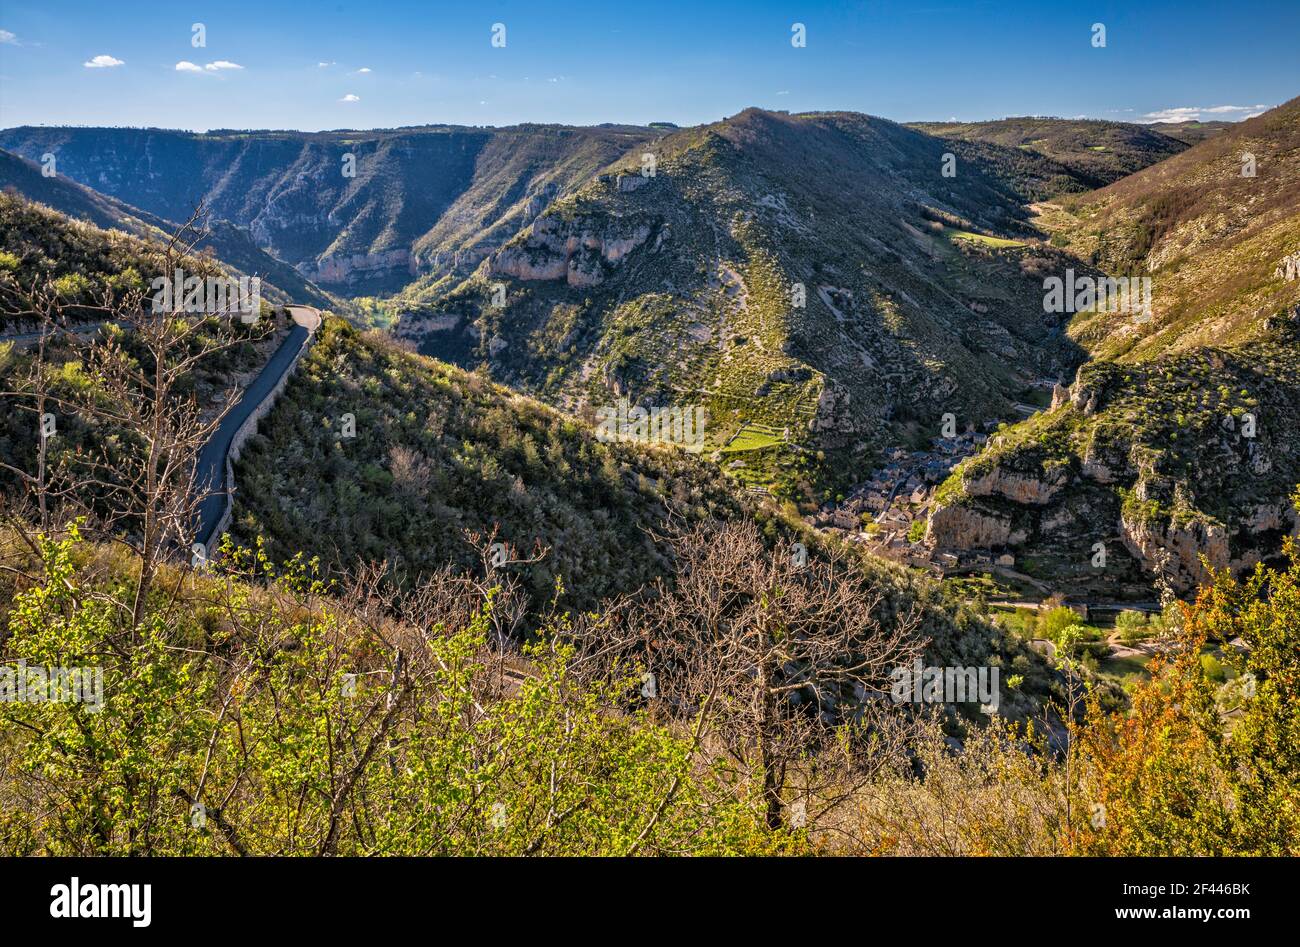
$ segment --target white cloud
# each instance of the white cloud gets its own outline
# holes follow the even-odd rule
[[[0,43],[4,44],[21,45],[13,32],[5,30],[0,30]]]
[[[1148,122],[1177,122],[1193,120],[1199,117],[1201,110],[1197,108],[1187,107],[1173,107],[1145,114],[1141,118]]]
[[[189,61],[179,61],[174,67],[176,71],[202,75],[214,75],[226,71],[233,71],[244,70],[243,66],[233,62],[222,60],[208,63],[201,67],[197,64]]]
[[[340,103],[354,103],[360,101],[360,97],[352,93],[348,93],[338,100]]]
[[[84,68],[110,68],[123,65],[124,61],[117,59],[110,55],[100,54],[83,63]]]
[[[318,63],[318,68],[328,68],[336,64],[336,62],[328,62],[322,61]]]
[[[367,67],[361,67],[360,69],[356,70],[354,74],[361,75],[368,74],[372,72],[371,68]]]
[[[1208,116],[1217,116],[1222,119],[1237,120],[1253,117],[1268,108],[1264,105],[1243,106],[1225,105],[1209,107],[1171,107],[1144,114],[1139,120],[1145,123],[1199,121]]]

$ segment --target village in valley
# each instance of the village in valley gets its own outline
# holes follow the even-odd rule
[[[862,545],[869,553],[904,564],[927,569],[941,576],[978,571],[1000,571],[1010,575],[1016,563],[1013,555],[1005,553],[939,551],[925,541],[925,529],[936,491],[957,465],[980,451],[1003,422],[986,419],[977,431],[972,425],[964,431],[936,438],[928,450],[910,450],[897,446],[885,454],[886,462],[864,483],[857,485],[841,502],[828,502],[809,519],[812,525],[841,535],[849,542]],[[1015,404],[1016,413],[1021,420],[1038,412],[1044,405]],[[1055,380],[1037,380],[1033,386],[1051,391],[1058,385]],[[1029,578],[1015,573],[1015,578]]]
[[[870,479],[854,488],[842,502],[825,504],[810,520],[814,526],[845,535],[848,541],[862,544],[873,554],[902,563],[929,569],[941,574],[966,567],[992,567],[996,562],[988,555],[962,557],[954,553],[934,551],[923,542],[925,524],[936,490],[958,463],[976,453],[988,440],[988,433],[969,430],[952,437],[939,437],[929,451],[909,451],[900,447],[889,452],[884,466],[876,470]],[[997,564],[1011,567],[1014,563],[1012,556],[1002,556]],[[996,428],[997,422],[986,422],[986,429]]]

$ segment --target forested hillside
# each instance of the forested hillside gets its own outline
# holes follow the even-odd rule
[[[84,220],[104,229],[121,231],[145,239],[158,239],[175,232],[181,224],[142,211],[59,176],[44,177],[37,165],[0,150],[0,189],[13,192],[58,211],[75,220]],[[194,251],[207,251],[234,273],[260,277],[264,295],[269,301],[279,304],[291,302],[329,307],[336,304],[292,267],[262,251],[246,232],[225,220],[212,220],[210,213],[200,222],[203,232],[195,242]],[[182,209],[177,219],[183,222],[196,208]]]
[[[1081,262],[1115,276],[1150,278],[1153,288],[1150,319],[1091,306],[1073,316],[1068,334],[1095,356],[1045,415],[1015,426],[952,476],[930,521],[931,539],[943,548],[969,548],[977,536],[999,536],[998,545],[1015,546],[1032,571],[1076,589],[1103,590],[1121,581],[1139,589],[1144,578],[1165,582],[1184,595],[1209,578],[1208,568],[1243,570],[1259,559],[1280,553],[1282,537],[1300,528],[1288,498],[1300,478],[1300,444],[1291,420],[1300,412],[1300,280],[1286,262],[1300,245],[1300,100],[1294,100],[1101,190],[1042,206],[1041,225],[1062,236]],[[1108,551],[1106,566],[1093,565],[1098,542]]]
[[[582,612],[631,596],[679,569],[668,537],[695,524],[716,525],[754,520],[762,525],[771,557],[790,556],[797,541],[818,558],[835,550],[798,522],[743,500],[715,467],[675,448],[599,442],[582,422],[454,367],[404,351],[378,333],[362,333],[337,320],[330,322],[236,466],[235,540],[251,547],[261,543],[272,562],[299,554],[318,558],[331,573],[349,572],[362,563],[383,563],[388,582],[407,587],[442,569],[481,570],[485,548],[495,541],[512,548],[519,561],[511,569],[530,605],[516,627],[527,635],[552,604]],[[919,608],[919,634],[937,660],[976,663],[992,659],[1014,669],[1023,681],[1018,692],[1007,691],[1001,713],[1012,716],[1040,712],[1062,682],[1024,643],[966,611],[944,603],[935,584],[887,564],[854,555],[855,570],[870,577],[896,616]]]

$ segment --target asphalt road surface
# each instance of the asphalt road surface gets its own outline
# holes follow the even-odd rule
[[[295,325],[256,378],[243,393],[235,407],[227,415],[200,452],[195,481],[198,493],[205,496],[199,506],[200,523],[196,535],[196,541],[203,544],[210,553],[218,537],[214,534],[222,518],[232,485],[226,482],[226,460],[236,433],[279,382],[320,322],[319,312],[311,307],[291,306],[287,309],[294,320]]]

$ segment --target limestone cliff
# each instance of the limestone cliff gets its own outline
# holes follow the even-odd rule
[[[599,285],[606,277],[605,268],[616,266],[631,252],[645,243],[651,232],[650,224],[615,218],[598,221],[593,218],[566,219],[557,214],[542,216],[518,239],[490,256],[487,264],[489,276],[505,276],[525,280],[565,280],[569,286],[581,288]]]

